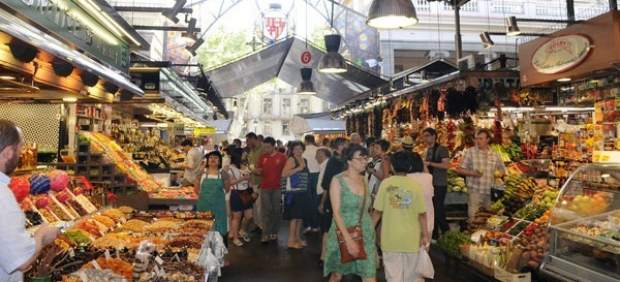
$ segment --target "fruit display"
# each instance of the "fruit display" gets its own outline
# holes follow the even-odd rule
[[[447,186],[448,192],[460,192],[467,193],[467,187],[465,181],[465,179],[452,170],[448,170],[447,182]]]
[[[135,163],[133,161],[129,155],[114,141],[105,135],[100,133],[86,132],[82,132],[81,135],[90,142],[91,149],[96,152],[100,152],[120,171],[136,182],[141,189],[147,192],[156,192],[163,187],[149,174],[141,167]]]
[[[606,211],[610,205],[612,198],[612,194],[605,192],[595,192],[595,193],[572,196],[563,196],[559,207],[567,209],[576,213],[581,216],[588,216],[600,214]]]
[[[515,242],[523,251],[520,265],[526,265],[533,270],[538,268],[542,261],[546,252],[548,251],[549,245],[549,236],[546,224],[530,223],[523,231],[521,235]]]
[[[541,216],[548,210],[548,207],[540,204],[537,204],[533,202],[531,202],[514,213],[513,217],[530,221],[532,221]]]

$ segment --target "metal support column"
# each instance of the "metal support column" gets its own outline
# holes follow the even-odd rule
[[[614,11],[617,10],[617,0],[609,0],[609,9],[610,11]]]
[[[454,5],[455,17],[455,40],[456,60],[454,61],[458,62],[458,60],[462,58],[462,40],[461,33],[460,12],[460,5],[458,2]]]
[[[566,4],[567,20],[569,21],[569,25],[575,22],[576,18],[575,17],[575,11],[574,0],[566,0]]]

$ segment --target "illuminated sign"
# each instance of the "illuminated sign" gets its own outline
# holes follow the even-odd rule
[[[591,49],[590,41],[587,37],[580,35],[566,35],[551,39],[536,49],[536,50],[532,58],[532,64],[536,71],[545,74],[556,74],[573,68],[580,64],[587,56]]]

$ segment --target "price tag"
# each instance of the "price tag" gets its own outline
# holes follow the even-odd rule
[[[104,254],[106,259],[106,260],[110,260],[111,258],[111,256],[109,250],[106,250]]]
[[[69,250],[69,254],[70,258],[71,258],[75,257],[75,253],[73,248],[70,248]]]
[[[95,269],[100,270],[102,269],[99,264],[98,264],[96,260],[92,260],[94,261],[91,261],[91,263]]]
[[[155,258],[155,262],[160,265],[163,265],[164,261],[162,260],[160,256],[156,256]]]

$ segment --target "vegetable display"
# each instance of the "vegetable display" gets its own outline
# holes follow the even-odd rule
[[[469,236],[461,232],[457,231],[448,231],[439,238],[437,242],[438,246],[448,254],[455,257],[461,257],[460,249],[462,245],[467,244],[472,242]]]

